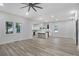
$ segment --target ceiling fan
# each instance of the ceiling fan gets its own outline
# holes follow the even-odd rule
[[[31,8],[36,12],[37,12],[36,8],[43,9],[42,7],[36,5],[41,4],[39,3],[20,3],[26,5],[20,8],[22,9],[23,8],[29,7],[28,8],[28,12],[29,12]]]

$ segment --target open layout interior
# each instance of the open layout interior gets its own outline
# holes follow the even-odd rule
[[[78,22],[79,18],[79,3],[0,3],[0,56],[79,56],[79,39],[78,41],[79,34],[78,36],[79,32],[79,20]]]

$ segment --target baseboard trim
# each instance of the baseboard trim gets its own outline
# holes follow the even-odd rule
[[[11,41],[4,42],[0,43],[0,45],[11,43],[20,41],[24,40],[28,40],[28,39],[24,39],[26,38],[22,39]],[[29,38],[29,39],[33,39],[34,38]]]

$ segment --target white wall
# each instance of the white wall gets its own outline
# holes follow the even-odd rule
[[[78,46],[79,44],[79,8],[77,12],[78,12]]]
[[[75,39],[76,35],[75,37],[76,34],[76,32],[75,28],[76,30],[75,25],[76,25],[74,20],[70,20],[68,21],[62,21],[49,23],[50,36],[57,37],[61,37],[68,38]],[[54,31],[54,27],[56,24],[58,28],[58,32],[56,34]],[[36,23],[37,24],[39,22],[34,22],[34,25]]]
[[[50,28],[51,34],[55,37],[59,37],[70,38],[75,39],[75,21],[63,21],[65,22],[60,22],[50,23]],[[57,25],[58,31],[56,34],[54,31],[54,26]]]
[[[21,40],[27,39],[31,39],[32,37],[32,26],[31,21],[18,16],[16,16],[9,14],[1,12],[0,13],[0,44],[11,42]],[[21,33],[17,33],[15,32],[12,34],[5,34],[6,30],[5,23],[7,21],[11,21],[15,23],[17,22],[22,24],[21,27],[22,25],[21,29]]]

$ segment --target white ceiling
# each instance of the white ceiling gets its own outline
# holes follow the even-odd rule
[[[67,19],[73,15],[69,14],[70,11],[74,9],[75,9],[79,10],[79,4],[77,3],[43,3],[38,5],[44,8],[42,9],[37,9],[38,13],[31,9],[29,13],[29,15],[25,15],[27,14],[25,13],[29,11],[27,9],[29,8],[19,9],[25,5],[18,3],[5,3],[3,7],[1,6],[0,5],[0,10],[4,11],[18,15],[28,18],[31,18],[32,20],[43,21],[47,21],[45,22],[50,21],[63,20],[69,20]],[[53,17],[50,16],[55,16]],[[78,12],[78,14],[79,14],[79,13]]]

